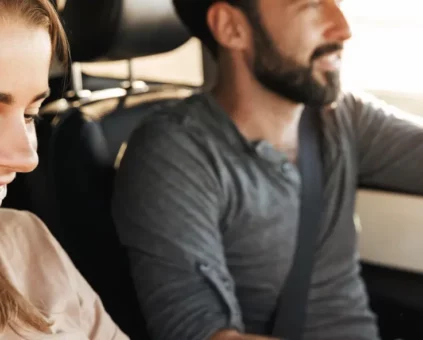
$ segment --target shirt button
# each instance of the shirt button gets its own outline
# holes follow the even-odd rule
[[[200,270],[204,272],[206,272],[210,270],[210,266],[207,264],[201,264],[200,266]]]
[[[226,279],[223,279],[223,281],[225,288],[230,289],[228,290],[232,289],[232,285],[230,280]]]
[[[289,162],[285,162],[282,166],[282,170],[285,171],[290,171],[292,168],[290,163]]]

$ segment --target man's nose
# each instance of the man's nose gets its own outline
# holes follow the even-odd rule
[[[343,42],[351,38],[352,35],[351,28],[346,18],[344,13],[341,9],[338,3],[335,0],[332,5],[328,6],[327,12],[327,16],[329,23],[328,28],[325,33],[325,38],[330,41]]]
[[[22,116],[18,117],[15,113],[12,117],[0,117],[0,176],[2,173],[15,172],[32,172],[38,164],[37,145],[36,135],[34,126],[26,124]]]

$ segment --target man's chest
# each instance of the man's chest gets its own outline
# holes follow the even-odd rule
[[[221,227],[228,265],[233,267],[245,280],[259,271],[261,277],[272,277],[272,280],[283,279],[289,270],[292,261],[297,238],[301,202],[300,198],[302,186],[301,176],[296,167],[286,160],[278,162],[269,162],[255,157],[247,156],[237,158],[233,157],[227,161],[222,178],[223,195],[222,200],[224,214],[221,220]],[[321,223],[316,222],[316,228],[320,228],[319,235],[319,244],[330,238],[339,238],[344,232],[345,236],[350,233],[349,227],[353,214],[356,180],[356,176],[352,161],[348,154],[342,152],[343,147],[329,145],[325,150],[324,173],[324,210],[323,219]]]

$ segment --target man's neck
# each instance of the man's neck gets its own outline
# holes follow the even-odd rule
[[[299,122],[303,108],[302,104],[294,103],[271,92],[264,88],[260,85],[247,80],[241,81],[234,79],[229,82],[227,77],[224,81],[218,83],[213,92],[217,100],[227,112],[241,133],[247,140],[266,140],[279,150],[284,151],[294,163],[298,147],[298,128]]]

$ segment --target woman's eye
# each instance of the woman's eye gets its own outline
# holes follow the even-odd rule
[[[320,7],[321,4],[322,6],[323,0],[308,0],[306,4],[305,3],[305,7],[310,8],[315,8]]]
[[[24,118],[26,123],[28,124],[33,123],[37,124],[41,119],[42,118],[38,115],[40,114],[24,114]]]

